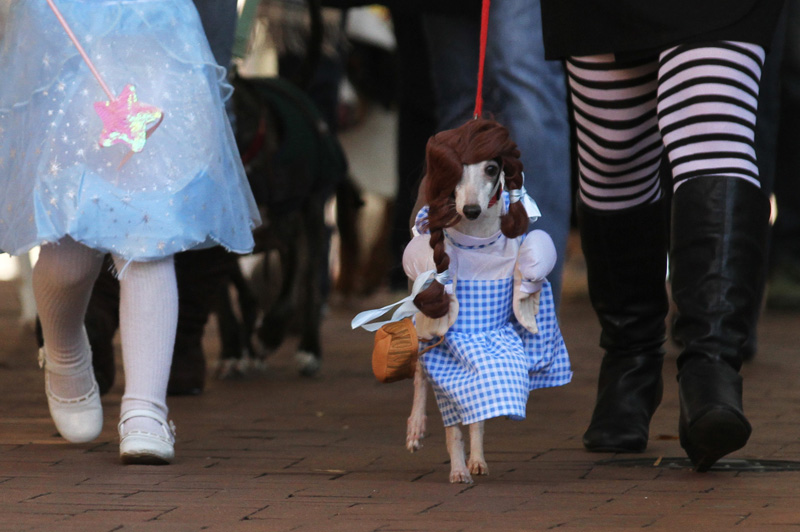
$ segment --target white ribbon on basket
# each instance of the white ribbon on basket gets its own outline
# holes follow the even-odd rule
[[[450,275],[448,270],[438,274],[435,270],[429,270],[419,275],[415,281],[410,295],[396,302],[379,309],[363,311],[355,316],[351,322],[352,329],[361,327],[368,331],[372,332],[377,330],[384,325],[390,323],[398,321],[416,314],[420,310],[414,305],[413,301],[418,294],[425,289],[435,280],[444,285],[450,280]],[[389,320],[379,322],[369,323],[392,310],[397,307]]]

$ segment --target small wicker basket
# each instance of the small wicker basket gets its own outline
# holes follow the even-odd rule
[[[418,339],[415,326],[410,318],[405,318],[399,321],[388,323],[376,331],[372,358],[373,373],[379,382],[389,383],[414,377],[418,359],[424,353],[443,342],[444,337],[440,337],[437,341],[427,347],[420,352]]]
[[[388,323],[376,331],[372,359],[373,372],[378,381],[385,383],[393,382],[409,378],[413,378],[419,353],[419,345],[415,327],[410,317],[399,321]]]

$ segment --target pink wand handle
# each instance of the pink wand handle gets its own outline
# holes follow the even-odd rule
[[[114,100],[114,95],[110,90],[74,34],[58,8],[56,6],[52,0],[46,0],[48,4],[56,16],[59,22],[62,26],[96,79],[110,100]]]

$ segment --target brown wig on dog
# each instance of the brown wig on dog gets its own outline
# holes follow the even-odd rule
[[[429,208],[427,219],[423,224],[430,234],[430,240],[437,272],[442,273],[448,269],[450,260],[445,250],[443,230],[460,222],[460,215],[456,212],[454,191],[462,176],[463,166],[487,160],[499,161],[505,175],[505,183],[508,191],[522,188],[523,181],[520,154],[516,144],[511,140],[508,130],[494,120],[479,118],[470,121],[457,128],[438,133],[429,139],[426,150],[426,186],[425,191]],[[431,318],[439,318],[448,314],[450,301],[442,284],[434,280],[430,286],[416,296],[414,303],[421,312]],[[528,216],[521,202],[510,203],[509,211],[501,217],[501,231],[507,238],[515,238],[522,235],[528,227]]]

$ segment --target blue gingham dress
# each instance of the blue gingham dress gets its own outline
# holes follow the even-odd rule
[[[482,253],[481,262],[490,272],[493,260],[498,261],[498,267],[507,269],[507,259],[488,252],[492,247],[511,244],[503,235],[487,247],[461,248],[448,239],[447,253],[456,269],[455,294],[460,305],[456,321],[446,334],[443,342],[423,355],[420,359],[434,390],[438,406],[445,426],[468,424],[500,416],[518,420],[524,419],[529,392],[534,389],[564,385],[571,381],[572,373],[567,351],[556,317],[551,286],[546,280],[542,286],[539,312],[536,318],[539,332],[535,335],[518,323],[512,310],[513,274],[499,279],[463,279],[464,275],[459,276],[458,265],[460,255]]]

